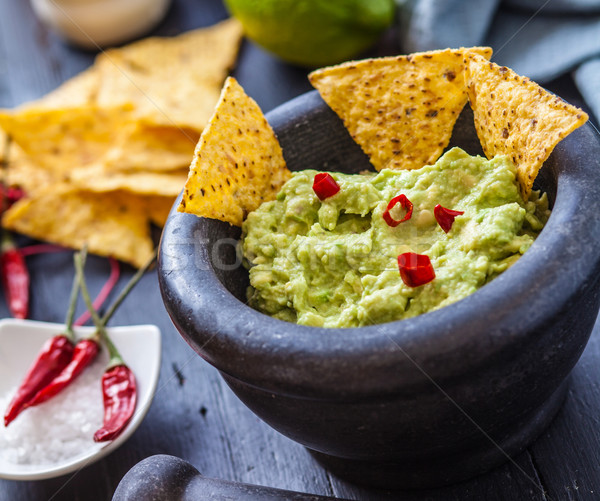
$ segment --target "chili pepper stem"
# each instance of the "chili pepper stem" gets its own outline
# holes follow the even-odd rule
[[[4,253],[10,250],[16,249],[12,236],[8,231],[4,230],[2,233],[2,236],[0,246],[0,253]]]
[[[117,284],[120,276],[120,266],[117,260],[113,258],[109,258],[110,266],[111,269],[109,277],[96,297],[93,302],[94,307],[98,310],[102,306]],[[74,325],[80,326],[85,324],[92,317],[87,309],[74,321]],[[100,342],[99,336],[95,336],[95,341]]]
[[[106,330],[106,324],[129,293],[156,259],[157,251],[155,250],[151,257],[143,267],[139,269],[129,281],[120,293],[115,301],[109,308],[105,315],[101,319],[93,304],[85,281],[84,270],[84,264],[80,253],[76,253],[74,257],[77,278],[81,289],[81,293],[95,325],[97,333],[107,348],[109,355],[109,359],[108,368],[125,364],[118,350],[110,338]]]
[[[80,287],[77,273],[75,273],[70,294],[69,305],[65,321],[65,334],[74,344],[75,340],[75,335],[73,329],[73,325],[76,307],[79,294],[79,289]],[[84,267],[87,256],[87,249],[83,248],[80,259],[82,263]]]
[[[74,260],[77,277],[82,296],[96,328],[96,332],[107,347],[109,354],[109,367],[116,365],[123,364],[123,360],[115,345],[112,342],[106,332],[105,326],[93,305],[85,279],[83,267],[84,265],[81,253],[76,253],[74,256]]]
[[[110,357],[108,365],[102,378],[102,387],[104,411],[103,426],[93,434],[94,442],[103,442],[115,439],[125,428],[132,418],[135,411],[137,396],[137,388],[134,374],[124,362],[121,356],[106,330],[106,324],[123,300],[156,258],[156,250],[149,261],[132,277],[102,319],[101,320],[91,300],[85,281],[83,265],[80,254],[75,255],[75,267],[84,300],[96,327],[96,331],[107,348]]]
[[[150,267],[156,258],[157,254],[156,248],[149,259],[132,277],[108,309],[102,319],[103,324],[106,325],[117,309],[129,293]]]

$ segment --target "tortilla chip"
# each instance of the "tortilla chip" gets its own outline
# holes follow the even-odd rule
[[[85,106],[63,109],[28,108],[13,113],[0,113],[0,125],[29,156],[34,163],[47,168],[59,175],[67,176],[72,168],[95,162],[105,154],[120,132],[120,124],[127,119],[131,107],[125,106],[103,109],[96,107]]]
[[[9,160],[6,158],[7,146],[8,136],[0,129],[0,183],[6,183],[6,166]]]
[[[14,138],[7,169],[1,172],[7,182],[23,187],[28,196],[6,212],[3,223],[9,228],[33,237],[77,248],[87,243],[91,253],[112,256],[139,266],[146,261],[153,248],[149,233],[149,223],[163,225],[188,176],[190,162],[202,130],[212,115],[224,80],[235,61],[242,34],[240,22],[232,19],[209,28],[196,30],[176,37],[146,39],[99,55],[94,65],[40,99],[6,112],[0,111],[0,150],[5,139],[4,128]]]
[[[487,47],[474,47],[417,53],[405,56],[389,57],[352,62],[316,70],[309,75],[310,81],[330,107],[340,116],[351,135],[369,157],[374,167],[378,170],[385,168],[400,169],[415,169],[435,162],[449,143],[455,122],[467,101],[463,61],[465,53],[475,52],[489,58],[493,51]]]
[[[8,186],[20,186],[28,195],[32,195],[51,184],[59,181],[61,177],[54,172],[33,162],[29,156],[25,154],[21,148],[13,142],[10,149],[10,153],[7,166],[5,173],[5,181]]]
[[[78,190],[67,184],[55,184],[39,192],[36,196],[23,199],[14,204],[4,215],[3,223],[6,228],[26,235],[76,249],[81,249],[84,244],[88,244],[89,252],[104,256],[111,256],[140,268],[149,258],[153,250],[153,246],[146,217],[143,207],[136,198],[124,193],[97,194]]]
[[[258,208],[262,202],[274,199],[280,188],[291,174],[287,167],[277,138],[255,101],[248,96],[234,78],[229,77],[226,81],[214,114],[204,131],[196,148],[182,200],[177,210],[224,221],[240,227],[247,213]]]
[[[235,61],[242,35],[242,27],[236,19],[229,19],[208,28],[197,29],[172,38],[148,38],[119,49],[109,50],[97,57],[96,63],[102,77],[97,98],[98,105],[106,107],[129,102],[135,103],[137,116],[150,118],[157,124],[194,128],[200,132],[211,117],[224,80]]]
[[[54,109],[90,105],[94,103],[99,85],[99,74],[96,68],[92,66],[64,82],[58,87],[41,98],[32,102],[27,103],[18,109],[35,108],[45,108]]]
[[[35,123],[41,124],[30,113],[34,115],[40,110],[56,110],[69,107],[84,107],[91,104],[95,98],[98,85],[98,77],[96,69],[91,67],[66,81],[53,91],[38,100],[26,103],[9,112],[11,116],[10,120],[3,115],[5,120],[9,120],[11,124],[7,126],[15,133],[14,127],[21,130],[15,134],[28,145],[28,149],[34,148],[34,158],[38,152],[38,144],[42,141],[29,135],[31,124],[35,132]],[[9,164],[5,174],[5,183],[12,185],[18,185],[31,195],[52,183],[60,180],[63,176],[60,168],[50,170],[44,167],[48,162],[44,160],[42,164],[36,163],[35,159],[29,157],[14,140],[11,145]],[[3,141],[6,136],[4,132],[0,129],[0,161],[4,155]],[[58,161],[58,165],[63,163]]]
[[[510,69],[490,62],[477,55],[469,55],[466,60],[467,70],[466,74],[469,100],[474,113],[475,127],[483,149],[488,158],[498,155],[509,155],[517,167],[517,178],[523,198],[527,200],[538,172],[557,144],[569,134],[587,121],[588,115],[580,109],[569,104],[525,77],[520,76]]]
[[[0,129],[0,163],[4,162],[6,156],[7,146],[8,137],[4,131]],[[2,175],[1,171],[0,173],[0,177]]]
[[[170,171],[188,168],[200,135],[195,129],[155,125],[141,121],[129,124],[115,145],[110,148],[103,159],[107,167],[116,170]]]
[[[173,199],[180,193],[186,181],[188,169],[168,172],[122,171],[116,171],[99,164],[86,167],[75,169],[71,172],[70,181],[79,188],[95,192],[108,192],[120,190],[141,195],[152,195],[169,196]]]
[[[175,197],[149,196],[144,196],[145,212],[149,218],[151,223],[159,227],[163,227],[166,224],[167,218],[175,201]]]

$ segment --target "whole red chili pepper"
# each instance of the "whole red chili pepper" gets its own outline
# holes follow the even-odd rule
[[[13,317],[21,319],[27,318],[29,311],[29,288],[30,280],[24,257],[14,243],[9,231],[1,230],[0,257],[0,273],[6,301]],[[15,202],[24,196],[24,191],[17,187],[9,187],[0,182],[0,216]],[[8,154],[11,142],[10,137],[5,144],[4,158],[1,168],[5,169],[7,165]]]
[[[100,350],[100,345],[95,339],[88,338],[79,341],[75,346],[71,360],[49,383],[38,392],[30,402],[28,406],[34,406],[44,402],[56,395],[71,383],[96,357]]]
[[[50,338],[44,345],[38,356],[30,368],[7,409],[4,416],[4,425],[6,426],[16,418],[21,411],[28,407],[29,401],[57,375],[68,364],[72,357],[74,348],[71,340],[64,333]]]
[[[40,391],[53,381],[72,360],[74,352],[74,334],[72,326],[79,289],[79,282],[76,276],[73,281],[69,302],[69,307],[66,317],[64,332],[51,338],[45,343],[33,364],[30,368],[16,392],[4,415],[4,421],[5,427],[16,418],[20,412],[30,406],[32,401]],[[82,260],[86,257],[84,252]]]
[[[75,263],[76,271],[83,297],[100,337],[107,348],[110,357],[108,365],[102,379],[102,386],[104,410],[103,426],[94,435],[94,441],[99,442],[108,441],[117,437],[125,428],[133,416],[137,401],[137,388],[135,378],[132,372],[125,364],[118,350],[108,335],[105,325],[116,309],[154,261],[156,257],[156,250],[147,262],[130,280],[101,320],[91,300],[84,276],[82,259],[79,254],[75,254]]]
[[[102,386],[104,409],[104,417],[103,426],[94,433],[94,441],[99,442],[108,441],[114,439],[122,432],[133,416],[135,410],[137,399],[137,388],[135,378],[131,370],[125,365],[117,365],[107,369],[102,378]]]
[[[10,311],[13,317],[21,319],[27,318],[29,310],[29,291],[30,279],[28,270],[23,256],[15,245],[11,236],[8,232],[4,231],[2,237],[2,241],[0,249],[0,269],[2,277],[2,283],[5,296]]]
[[[101,348],[98,331],[88,338],[83,339],[77,342],[75,346],[72,360],[46,387],[39,391],[31,401],[29,405],[34,406],[44,402],[53,397],[73,382],[82,371],[95,360]],[[111,259],[111,274],[109,279],[96,299],[100,299],[100,305],[112,289],[118,280],[119,274],[119,266],[117,260]],[[84,316],[73,322],[74,311],[69,310],[67,325],[71,322],[75,325],[79,325],[88,318]],[[109,311],[102,320],[106,324],[116,309],[115,307],[111,307]],[[75,278],[77,284],[79,284],[79,279],[77,274]]]

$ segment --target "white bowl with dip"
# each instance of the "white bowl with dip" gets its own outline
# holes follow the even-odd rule
[[[31,0],[33,10],[40,19],[64,38],[75,44],[88,49],[96,49],[126,42],[145,34],[157,25],[164,17],[172,0]]]
[[[93,434],[102,423],[103,413],[101,387],[101,377],[108,361],[107,351],[103,349],[94,363],[90,366],[67,388],[48,402],[25,410],[6,428],[0,424],[0,478],[15,480],[39,480],[60,476],[83,468],[97,461],[123,444],[133,433],[142,422],[151,404],[157,385],[160,367],[161,349],[161,337],[159,329],[153,325],[132,326],[108,328],[109,334],[122,355],[124,360],[135,374],[138,390],[138,396],[135,414],[121,435],[111,442],[97,443],[93,441]],[[45,341],[63,331],[64,325],[36,321],[5,319],[0,321],[0,401],[3,406],[7,404]],[[78,327],[76,331],[77,336],[86,337],[94,332],[94,327]],[[65,417],[77,423],[78,430],[61,420]]]

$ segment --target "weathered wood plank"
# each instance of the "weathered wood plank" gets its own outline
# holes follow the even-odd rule
[[[383,491],[377,492],[370,489],[361,488],[340,481],[334,477],[332,483],[336,496],[352,499],[365,499],[383,501],[398,499],[409,501],[476,501],[484,499],[491,501],[518,500],[547,501],[528,453],[524,452],[512,462],[506,464],[485,475],[452,486],[436,489],[429,489],[409,491]]]
[[[597,323],[589,343],[582,357],[572,373],[570,386],[565,404],[554,421],[544,434],[538,439],[531,449],[534,461],[541,474],[542,481],[547,488],[553,499],[578,500],[600,500],[600,323]]]
[[[6,79],[0,87],[0,107],[11,107],[39,97],[53,89],[66,79],[80,72],[92,63],[94,54],[76,49],[67,45],[38,21],[31,10],[30,2],[3,2],[0,8],[0,36],[2,79]]]

